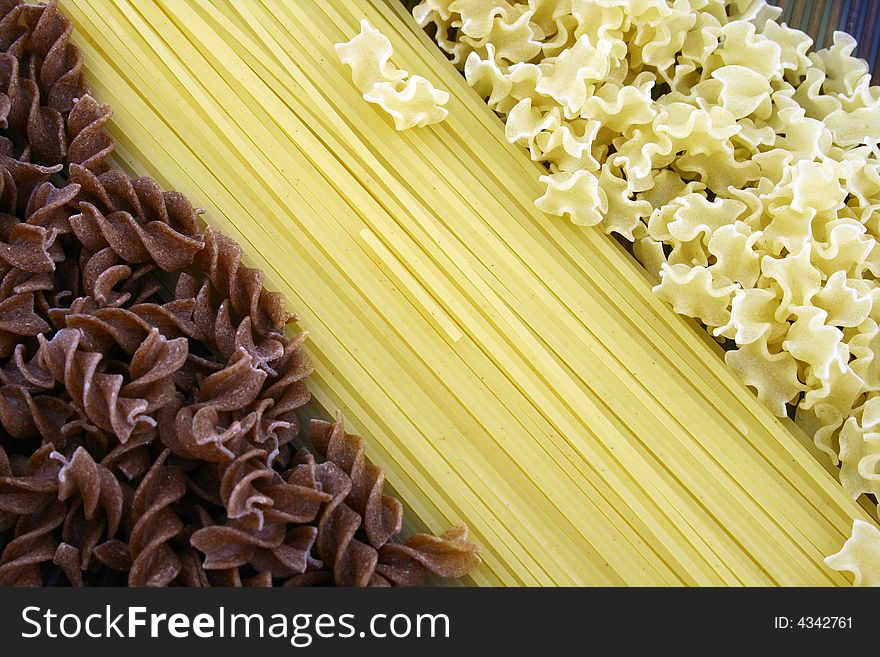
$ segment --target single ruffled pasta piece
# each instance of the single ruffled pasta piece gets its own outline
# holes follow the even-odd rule
[[[535,205],[541,210],[549,214],[562,217],[567,214],[575,224],[589,226],[599,224],[608,207],[608,200],[596,177],[585,170],[579,170],[573,173],[562,172],[540,177],[541,182],[547,184],[547,190],[544,195],[535,201]]]
[[[734,284],[720,285],[713,280],[711,272],[704,266],[689,267],[683,263],[673,265],[664,265],[661,270],[661,283],[653,288],[659,298],[670,303],[677,312],[700,319],[704,324],[713,327],[725,325],[730,319],[729,307],[732,295],[737,288]]]
[[[852,534],[839,552],[826,558],[824,563],[834,570],[850,572],[854,575],[854,586],[880,587],[880,529],[864,520],[855,519],[853,526]]]
[[[398,90],[391,83],[385,82],[377,83],[363,95],[367,101],[378,105],[393,118],[396,130],[403,130],[415,127],[422,127],[443,121],[449,112],[441,106],[447,103],[449,99],[448,92],[436,89],[427,79],[414,74],[406,82],[403,88]]]
[[[443,121],[449,113],[443,106],[450,100],[448,92],[437,89],[426,79],[417,75],[410,76],[406,71],[399,69],[389,61],[393,53],[392,43],[380,31],[372,27],[366,19],[361,19],[361,32],[350,41],[336,44],[335,48],[341,62],[351,67],[352,80],[366,101],[377,105],[393,118],[396,130],[403,130],[415,127],[423,127]]]
[[[839,434],[839,452],[841,464],[841,482],[845,490],[855,498],[863,493],[880,494],[880,473],[877,468],[880,463],[880,397],[872,397],[847,418]]]
[[[758,397],[777,415],[782,416],[785,412],[785,406],[804,390],[798,378],[797,360],[787,351],[770,352],[765,339],[760,339],[749,344],[727,352],[724,360],[744,382],[755,390]]]
[[[393,47],[388,38],[377,29],[373,28],[365,18],[360,21],[361,32],[349,41],[336,44],[335,49],[341,62],[351,68],[352,81],[361,93],[368,93],[377,83],[384,82],[394,84],[401,82],[407,77],[408,73],[398,68],[389,61],[393,53]]]

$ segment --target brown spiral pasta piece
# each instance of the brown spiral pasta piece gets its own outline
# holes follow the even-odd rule
[[[323,565],[310,554],[316,538],[317,529],[309,525],[302,525],[286,529],[283,542],[272,550],[256,550],[249,560],[249,565],[263,576],[271,575],[270,579],[263,585],[272,586],[271,578],[286,578],[297,575],[303,574],[310,568],[317,568]]]
[[[68,459],[58,452],[53,452],[51,456],[62,464],[57,476],[58,482],[58,499],[63,502],[77,495],[81,502],[83,514],[86,520],[92,520],[96,518],[100,510],[106,519],[106,533],[108,540],[115,535],[121,523],[123,508],[123,494],[119,482],[109,469],[95,461],[87,450],[81,446],[74,451],[72,456]]]
[[[332,499],[330,494],[319,489],[314,470],[304,469],[295,469],[289,473],[286,482],[280,474],[267,465],[267,453],[263,450],[251,449],[222,467],[219,492],[221,501],[226,511],[227,518],[239,521],[242,526],[249,526],[261,531],[267,523],[305,524],[314,521],[321,508],[321,504]]]
[[[187,587],[205,587],[210,586],[208,575],[202,566],[200,555],[197,551],[191,548],[186,548],[176,551],[181,563],[181,569],[177,578],[176,584]]]
[[[33,191],[48,182],[51,176],[60,172],[62,165],[45,166],[18,159],[0,151],[0,174],[2,174],[3,186],[0,192],[0,200],[8,213],[20,218],[24,213]]]
[[[41,582],[40,564],[52,560],[57,543],[53,533],[64,521],[65,507],[56,500],[58,464],[50,458],[51,446],[44,446],[36,451],[26,460],[21,457],[10,457],[0,446],[0,531],[13,528],[13,538],[0,553],[0,586],[39,586]]]
[[[25,272],[51,272],[55,270],[55,260],[49,251],[54,242],[58,231],[40,226],[23,223],[18,223],[12,227],[0,242],[0,258],[11,268],[15,268]]]
[[[289,451],[282,453],[282,449],[294,440],[298,431],[298,423],[295,413],[295,409],[299,408],[309,399],[307,395],[302,398],[295,398],[289,405],[291,410],[289,412],[283,404],[276,405],[272,399],[260,399],[251,406],[251,412],[254,418],[253,426],[247,436],[248,443],[267,452],[267,465],[272,466],[276,463],[282,466],[289,462]]]
[[[63,447],[68,421],[77,413],[68,401],[49,395],[34,396],[23,386],[1,386],[0,391],[0,423],[12,438],[22,439],[39,436],[47,440],[53,440],[56,446]]]
[[[195,304],[184,301],[173,301],[166,304],[144,303],[132,305],[127,308],[107,307],[93,309],[81,307],[67,314],[65,319],[67,327],[80,330],[83,334],[82,344],[87,350],[105,352],[116,345],[129,355],[134,353],[152,329],[157,329],[162,336],[170,339],[184,337],[200,340],[198,330],[191,317]]]
[[[8,109],[0,96],[0,118],[5,114],[6,123],[20,140],[21,158],[48,165],[65,165],[69,161],[86,163],[97,171],[105,167],[103,160],[112,148],[112,140],[100,130],[108,117],[96,116],[91,106],[74,111],[89,94],[90,88],[82,73],[82,57],[79,49],[70,44],[72,26],[53,2],[48,5],[20,5],[10,10],[3,20],[11,19],[13,14],[19,30],[14,47],[7,50],[6,71],[10,83],[7,87]]]
[[[154,270],[153,264],[130,265],[122,261],[113,250],[108,247],[94,253],[82,248],[79,260],[75,267],[79,277],[77,289],[86,296],[76,298],[69,308],[61,307],[51,308],[46,312],[54,325],[63,328],[66,324],[66,316],[72,313],[93,313],[100,308],[108,307],[115,308],[153,298],[161,289],[161,284],[151,275]]]
[[[288,577],[305,572],[314,561],[310,554],[317,531],[315,527],[303,525],[287,530],[281,524],[270,524],[257,532],[240,528],[236,522],[225,525],[202,528],[193,534],[191,540],[192,545],[206,556],[202,566],[209,571],[232,571],[247,566],[274,577]]]
[[[310,554],[319,529],[306,524],[316,518],[323,504],[332,500],[331,495],[320,490],[313,463],[294,468],[287,473],[286,480],[266,465],[266,452],[252,449],[225,467],[220,481],[220,494],[229,520],[225,525],[201,528],[192,535],[191,544],[206,554],[205,569],[228,572],[247,565],[264,575],[287,578],[322,566]],[[236,585],[235,578],[226,584]]]
[[[330,461],[317,466],[319,482],[323,491],[332,495],[332,499],[326,504],[318,524],[316,547],[318,556],[333,573],[335,583],[340,586],[368,586],[378,561],[378,554],[375,548],[360,541],[355,536],[362,523],[361,516],[344,503],[352,488],[351,481],[343,470]]]
[[[97,103],[88,93],[81,94],[67,98],[57,98],[64,103],[72,102],[73,105],[67,118],[67,137],[68,141],[67,160],[68,166],[78,166],[93,173],[101,173],[107,169],[106,159],[112,152],[115,146],[114,140],[103,131],[111,116],[112,112],[109,106]]]
[[[90,92],[90,87],[85,79],[82,69],[82,57],[78,48],[69,43],[73,27],[70,22],[57,8],[57,3],[53,0],[46,5],[23,5],[23,20],[31,31],[30,39],[33,57],[31,61],[31,67],[46,105],[61,114],[69,112],[77,99]]]
[[[197,299],[178,299],[166,304],[138,304],[125,309],[107,308],[67,314],[67,325],[83,332],[82,343],[87,350],[105,351],[115,344],[130,354],[141,344],[151,325],[157,326],[164,336],[185,336],[211,346],[223,356],[232,355],[231,366],[245,351],[250,359],[250,368],[234,368],[210,380],[228,377],[231,373],[260,369],[270,377],[271,385],[266,386],[241,419],[232,428],[239,434],[251,431],[251,443],[269,450],[271,461],[279,447],[294,438],[298,428],[295,412],[310,398],[303,381],[312,368],[301,347],[304,335],[291,340],[277,334],[255,342],[248,317],[235,327],[228,312],[228,303],[222,302],[216,313],[209,301],[210,291],[205,283],[199,289]],[[198,415],[198,426],[204,426],[206,420],[214,416],[211,410],[191,408],[183,414]],[[182,427],[180,437],[201,445],[219,440],[196,439],[192,431]],[[181,454],[193,454],[192,450],[176,449]],[[229,453],[223,452],[216,458],[229,458]],[[204,391],[199,401],[206,402]],[[272,368],[281,368],[281,376]],[[225,433],[221,443],[230,437]]]
[[[165,224],[175,231],[187,237],[195,237],[198,233],[197,211],[181,193],[163,191],[151,178],[139,178],[131,179],[119,170],[111,169],[98,174],[81,165],[75,163],[70,165],[69,174],[69,182],[80,186],[80,200],[91,204],[105,213],[120,211],[129,213],[144,223],[156,221]]]
[[[174,230],[169,224],[156,220],[150,221],[142,226],[132,214],[122,210],[112,212],[106,215],[90,203],[84,201],[80,204],[81,212],[69,218],[73,231],[84,247],[93,252],[109,247],[125,262],[134,264],[153,263],[164,271],[177,272],[191,265],[194,256],[202,247],[201,241],[187,236]]]
[[[40,366],[36,355],[29,359],[26,355],[27,351],[24,344],[19,343],[15,347],[11,356],[7,363],[0,368],[0,380],[3,384],[22,387],[31,392],[43,392],[52,388],[55,382],[51,374]]]
[[[80,561],[79,566],[81,571],[87,570],[91,562],[92,552],[106,534],[107,528],[107,519],[101,515],[88,519],[83,510],[83,500],[77,497],[71,500],[67,507],[67,512],[61,528],[61,542],[75,548]]]
[[[230,301],[224,298],[216,308],[211,301],[212,290],[209,281],[204,281],[194,294],[193,320],[198,330],[201,339],[224,359],[229,359],[238,349],[244,349],[252,358],[255,367],[266,371],[268,375],[277,376],[277,374],[268,364],[284,356],[286,340],[282,334],[273,332],[262,336],[254,333],[252,319],[247,315],[237,324],[234,320]]]
[[[17,206],[17,187],[10,171],[6,166],[0,166],[0,211],[4,216],[3,223],[5,227],[17,222],[18,217],[16,216]],[[9,143],[7,139],[7,142],[0,141],[0,155],[6,157],[3,146]]]
[[[18,294],[33,294],[35,308],[41,315],[45,315],[48,309],[50,298],[54,304],[56,300],[53,294],[54,286],[52,275],[46,272],[32,273],[16,269],[11,269],[0,277],[0,298],[5,299]],[[46,297],[47,292],[50,296]]]
[[[52,559],[53,563],[61,568],[71,585],[75,587],[83,587],[85,584],[82,576],[81,557],[80,550],[72,545],[63,542],[58,545]]]
[[[69,222],[70,215],[74,213],[70,206],[80,193],[80,186],[76,184],[68,184],[63,187],[59,188],[50,182],[44,182],[35,186],[28,198],[24,213],[26,223],[30,225],[39,226],[49,230],[54,230],[56,234],[61,235],[71,233],[71,228]]]
[[[390,538],[401,531],[403,516],[403,508],[398,500],[383,495],[384,473],[380,468],[365,461],[365,450],[363,438],[345,433],[341,414],[337,413],[336,423],[331,423],[315,420],[310,423],[309,436],[319,454],[338,466],[348,475],[351,481],[351,489],[344,502],[363,518],[363,527],[370,544],[376,548],[383,546]]]
[[[304,379],[312,372],[312,365],[303,348],[305,334],[301,333],[289,339],[279,334],[272,334],[265,340],[255,345],[251,340],[241,337],[250,335],[239,331],[235,344],[252,355],[254,365],[267,373],[267,380],[260,394],[248,409],[255,415],[254,427],[248,435],[249,444],[268,451],[268,463],[273,465],[280,456],[279,464],[284,466],[289,460],[289,452],[285,447],[294,440],[300,430],[297,413],[309,400],[311,396]],[[282,354],[277,358],[272,358],[279,350]],[[250,326],[250,322],[243,322],[241,328],[245,325]]]
[[[81,256],[81,271],[83,292],[89,296],[98,307],[119,307],[128,301],[131,297],[131,293],[114,289],[132,278],[132,268],[122,262],[112,249],[107,247],[94,254],[84,250]]]
[[[14,526],[17,520],[18,512],[14,509],[5,507],[3,500],[5,481],[13,476],[12,465],[8,456],[4,448],[0,444],[0,535]]]
[[[4,51],[0,56],[0,129],[8,129],[8,119],[13,103],[13,99],[17,96],[19,80],[18,73],[18,60],[14,55]],[[0,20],[0,32],[5,31],[7,27],[6,22],[11,14],[4,14]],[[0,44],[6,40],[2,34],[0,34]]]
[[[100,563],[114,570],[127,572],[131,569],[132,561],[130,551],[127,544],[117,539],[113,539],[96,546],[92,553],[94,558]]]
[[[177,438],[185,452],[198,453],[207,460],[225,461],[234,457],[241,447],[243,438],[253,427],[257,417],[251,412],[238,419],[232,419],[229,413],[247,407],[258,395],[266,374],[254,367],[252,358],[243,349],[234,354],[225,368],[205,378],[198,389],[196,402],[182,407],[176,414],[175,423]],[[212,453],[205,452],[200,448],[209,448]]]
[[[50,458],[52,447],[48,445],[37,450],[23,463],[12,460],[0,446],[0,514],[0,518],[6,518],[0,525],[4,529],[13,525],[15,517],[32,515],[38,513],[49,505],[56,499],[58,486],[57,475],[60,465]],[[9,518],[13,518],[12,525]]]
[[[5,53],[13,51],[16,56],[20,53],[20,49],[15,48],[15,44],[19,43],[27,36],[28,32],[20,23],[19,19],[22,7],[20,0],[2,0],[0,3],[0,51]]]
[[[22,387],[4,386],[0,391],[0,422],[13,438],[25,438],[39,436],[46,440],[51,439],[56,446],[63,447],[69,431],[67,426],[77,413],[69,401],[50,395],[32,395]]]
[[[21,341],[23,337],[34,336],[47,330],[48,324],[38,315],[34,311],[35,298],[33,292],[23,292],[19,294],[14,294],[0,301],[0,358],[7,358]]]
[[[129,481],[135,481],[141,478],[149,469],[153,462],[149,446],[153,443],[159,433],[154,427],[132,435],[126,443],[119,443],[112,448],[101,461],[101,464],[115,472],[119,472]]]
[[[167,339],[161,335],[157,329],[153,328],[132,356],[129,368],[129,382],[122,386],[120,393],[126,397],[147,400],[146,412],[152,414],[158,409],[172,402],[175,398],[176,390],[173,379],[174,374],[184,365],[188,356],[188,343],[186,338]]]
[[[50,372],[58,382],[63,384],[81,416],[95,427],[111,432],[124,442],[138,429],[155,426],[155,420],[147,414],[149,403],[146,399],[125,397],[121,392],[124,381],[122,374],[103,374],[97,369],[102,360],[102,354],[78,349],[82,333],[75,329],[61,329],[50,341],[39,335],[39,359],[41,366]]]
[[[213,463],[220,463],[234,458],[235,451],[241,443],[244,435],[250,428],[254,418],[246,415],[242,420],[233,420],[222,426],[219,414],[214,409],[206,408],[201,409],[186,405],[186,399],[182,393],[178,392],[173,402],[157,411],[158,435],[161,442],[170,449],[173,454],[182,458]]]
[[[379,562],[375,572],[393,586],[414,586],[422,584],[429,573],[444,578],[455,578],[463,576],[480,564],[479,548],[467,540],[468,533],[465,525],[458,525],[445,532],[438,537],[425,534],[416,534],[409,538],[405,544],[388,543],[379,550]]]
[[[40,565],[53,560],[58,543],[53,533],[65,520],[65,505],[55,500],[36,513],[20,516],[15,526],[15,536],[0,553],[0,586],[39,586],[41,582]]]
[[[253,323],[248,315],[235,326],[229,300],[222,301],[216,311],[210,301],[211,293],[207,280],[197,289],[193,319],[206,343],[225,358],[232,359],[236,353],[244,352],[250,357],[252,368],[266,373],[267,377],[261,392],[246,410],[254,415],[253,427],[248,431],[250,444],[268,451],[268,462],[272,463],[282,447],[294,438],[299,429],[296,413],[311,397],[304,381],[313,368],[302,347],[306,334],[299,334],[292,338],[273,332],[261,336],[253,330]],[[189,289],[180,292],[192,294],[196,282],[189,281]]]
[[[151,301],[157,299],[164,289],[162,283],[155,277],[154,273],[156,269],[152,262],[134,267],[133,266],[131,276],[121,285],[120,292],[129,295],[128,303],[136,304],[146,303]]]
[[[7,129],[9,124],[8,117],[18,93],[19,82],[17,50],[22,50],[26,32],[21,30],[17,23],[18,6],[14,7],[11,11],[7,12],[4,6],[0,6],[0,49],[2,53],[0,57],[0,128]],[[3,5],[9,5],[5,1]]]
[[[5,129],[9,127],[8,118],[14,101],[18,94],[19,76],[19,58],[24,49],[25,42],[28,36],[28,30],[20,24],[21,7],[18,0],[1,0],[0,5],[0,96],[0,128]]]
[[[28,70],[22,70],[24,62],[19,61],[19,73],[18,92],[12,102],[8,117],[9,130],[16,134],[25,137],[21,149],[21,159],[43,165],[61,167],[66,157],[67,147],[64,118],[56,109],[41,105],[40,91],[37,82],[24,76],[28,75]]]
[[[49,325],[38,315],[34,311],[34,293],[28,293],[15,294],[0,301],[0,331],[13,335],[28,336],[35,336],[49,331]]]
[[[193,546],[206,555],[202,566],[207,570],[222,570],[235,569],[247,565],[257,550],[272,550],[283,543],[285,534],[283,525],[271,524],[255,532],[248,527],[243,529],[234,520],[224,525],[215,525],[200,529],[193,534],[190,540]]]
[[[265,485],[273,483],[280,475],[270,468],[266,467],[266,451],[252,449],[238,456],[232,461],[222,466],[219,494],[229,519],[238,520],[247,525],[255,527],[258,532],[265,527],[267,513],[271,511],[274,503],[272,497],[260,490],[261,484]]]
[[[261,337],[273,332],[280,332],[284,325],[291,319],[291,315],[285,310],[285,301],[281,294],[267,291],[263,288],[264,274],[259,270],[246,267],[241,264],[241,248],[234,240],[215,231],[209,225],[204,232],[204,248],[196,256],[196,262],[204,271],[209,281],[224,297],[228,297],[234,311],[240,315],[250,317],[255,333]]]
[[[216,311],[210,300],[211,290],[207,281],[200,286],[188,275],[182,273],[177,286],[191,287],[186,283],[191,282],[195,292],[177,291],[173,300],[162,304],[129,299],[122,302],[126,308],[104,308],[79,306],[66,315],[67,326],[84,332],[84,343],[103,351],[114,343],[131,354],[152,326],[158,329],[163,336],[171,338],[184,336],[196,341],[203,342],[225,361],[242,347],[254,358],[254,365],[278,376],[266,363],[285,356],[286,338],[276,333],[262,340],[252,335],[250,319],[245,317],[238,325],[234,325],[228,311],[228,301],[222,301]]]
[[[137,488],[132,503],[132,513],[137,518],[129,536],[129,546],[132,562],[128,580],[130,586],[164,586],[174,581],[182,567],[180,560],[168,542],[183,529],[183,523],[171,507],[184,496],[186,489],[185,479],[180,469],[164,464],[170,452],[166,449],[156,460]]]

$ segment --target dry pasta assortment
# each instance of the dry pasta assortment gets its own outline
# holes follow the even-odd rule
[[[365,0],[349,2],[63,0],[60,5],[0,2],[0,266],[0,585],[397,586],[459,578],[480,585],[880,585],[880,530],[877,525],[880,449],[880,303],[875,278],[880,271],[880,93],[849,35],[837,32],[830,47],[814,50],[808,35],[777,22],[780,11],[759,0]]]

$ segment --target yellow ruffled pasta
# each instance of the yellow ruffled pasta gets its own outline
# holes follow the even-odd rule
[[[417,75],[410,76],[407,72],[399,69],[389,61],[394,51],[390,42],[379,30],[372,27],[366,19],[361,19],[361,32],[348,42],[336,44],[335,48],[340,61],[351,68],[352,80],[367,101],[377,105],[393,118],[397,131],[438,123],[446,118],[448,111],[442,107],[450,100],[448,92],[436,89],[427,79]]]
[[[855,520],[851,538],[847,540],[840,552],[826,558],[825,562],[828,566],[837,570],[853,573],[855,586],[861,586],[876,587],[880,586],[880,531],[876,526],[861,520]]]

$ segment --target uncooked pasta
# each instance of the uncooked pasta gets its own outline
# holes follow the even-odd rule
[[[416,534],[400,542],[402,505],[383,493],[384,471],[364,461],[364,441],[343,431],[341,415],[331,424],[315,420],[309,426],[319,459],[300,440],[300,415],[310,396],[305,380],[312,368],[282,296],[263,289],[264,273],[241,264],[241,248],[231,239],[198,223],[198,213],[181,193],[163,191],[151,178],[130,178],[109,163],[115,141],[103,131],[111,110],[93,99],[81,69],[81,52],[69,43],[71,24],[52,6],[6,3],[3,19],[6,71],[11,75],[6,100],[8,130],[0,138],[2,181],[0,341],[0,585],[36,585],[63,582],[75,586],[126,583],[131,586],[416,585],[431,575],[459,578],[479,564],[478,547],[467,540],[467,529],[460,524],[438,537]]]
[[[847,577],[822,563],[845,542],[855,519],[870,520],[816,458],[803,432],[773,416],[725,365],[719,349],[657,299],[632,257],[602,233],[549,220],[533,204],[542,193],[538,176],[546,172],[506,141],[503,126],[402,7],[395,2],[360,2],[355,16],[347,3],[119,3],[101,12],[85,0],[64,3],[78,28],[95,93],[118,108],[110,125],[120,142],[115,155],[128,170],[145,172],[198,200],[217,227],[234,238],[266,273],[265,285],[290,297],[308,331],[314,400],[327,411],[342,408],[347,425],[369,440],[371,458],[386,470],[411,523],[439,532],[465,518],[485,562],[470,575],[479,584],[846,584]],[[360,34],[362,18],[389,40],[395,67],[422,76],[450,94],[443,122],[399,132],[383,108],[367,102],[333,47]]]

